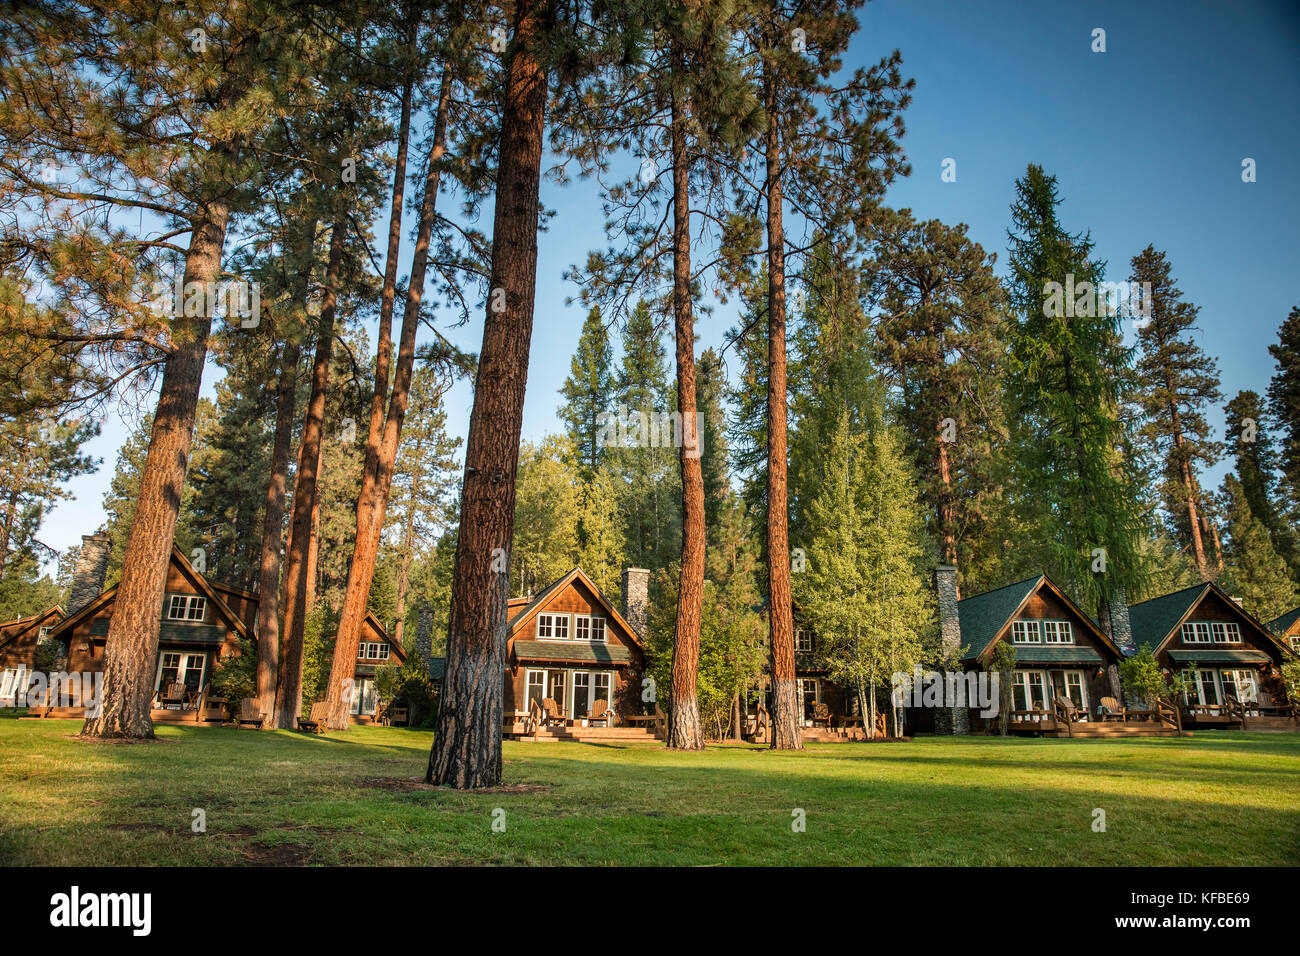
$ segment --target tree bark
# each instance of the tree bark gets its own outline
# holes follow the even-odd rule
[[[401,432],[408,405],[415,355],[415,345],[440,181],[441,160],[445,151],[447,120],[452,82],[450,71],[444,69],[436,112],[435,129],[414,252],[392,389],[386,415],[377,422],[373,412],[358,507],[355,542],[343,607],[338,627],[326,700],[330,704],[329,728],[341,731],[349,726],[349,680],[354,676],[360,635],[366,612]]]
[[[80,736],[99,738],[153,738],[150,710],[167,573],[190,454],[213,306],[205,297],[203,316],[172,318],[172,351],[166,361],[145,464],[106,641],[102,703],[98,715],[85,721]],[[185,288],[208,287],[219,278],[229,209],[225,202],[210,202],[193,228],[185,266]]]
[[[505,71],[489,297],[468,438],[451,598],[448,643],[440,711],[426,779],[433,783],[466,789],[496,786],[501,780],[502,709],[510,551],[512,544],[517,463],[535,297],[540,174],[548,80],[537,49],[548,29],[549,6],[534,0],[517,0],[513,35]],[[503,294],[505,309],[493,310]]]
[[[673,305],[675,329],[678,410],[681,416],[682,446],[679,450],[683,512],[681,563],[671,670],[670,710],[667,745],[671,749],[696,750],[704,749],[704,735],[699,712],[697,686],[705,556],[705,525],[702,469],[700,460],[702,436],[695,433],[696,393],[695,339],[690,285],[691,267],[689,217],[689,158],[687,154],[685,120],[680,103],[673,97],[671,125],[674,203],[673,246]]]
[[[332,357],[338,286],[346,237],[346,226],[339,220],[333,225],[312,377],[312,386],[304,421],[299,458],[299,472],[295,486],[289,551],[285,571],[287,580],[283,631],[284,641],[280,662],[274,726],[292,730],[301,711],[302,678],[306,615],[310,608],[306,601],[308,586],[308,564],[313,510],[317,496],[317,483],[330,364]]]
[[[770,120],[766,136],[766,177],[768,264],[768,349],[769,371],[767,406],[768,460],[767,485],[767,547],[771,674],[773,690],[772,749],[802,749],[800,705],[796,675],[790,576],[790,553],[788,535],[787,458],[787,377],[783,217],[780,145],[775,123]],[[769,89],[766,99],[770,117],[775,115],[775,93]]]
[[[281,357],[270,474],[268,482],[258,576],[257,691],[260,712],[267,715],[274,714],[280,652],[280,582],[282,567],[287,475],[296,405],[297,378],[302,349],[299,339],[300,328],[296,324],[290,329]],[[299,273],[293,301],[305,306],[310,277],[317,222],[313,218],[305,232],[306,264]]]

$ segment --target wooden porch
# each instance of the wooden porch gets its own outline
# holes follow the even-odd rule
[[[1008,716],[1008,732],[1041,736],[1075,738],[1152,736],[1165,737],[1191,736],[1191,732],[1184,728],[1181,708],[1161,698],[1154,709],[1136,709],[1120,708],[1097,719],[1089,719],[1068,701],[1057,698],[1050,708],[1031,708],[1011,711]]]

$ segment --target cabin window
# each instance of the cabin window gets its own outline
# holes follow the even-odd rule
[[[371,678],[357,678],[353,686],[350,707],[350,713],[357,716],[364,715],[373,715],[376,709],[377,697],[374,682]]]
[[[1044,644],[1074,644],[1071,624],[1067,621],[1042,621]]]
[[[1240,643],[1241,639],[1239,625],[1234,622],[1212,622],[1212,634],[1214,643]]]
[[[819,701],[819,680],[815,678],[805,678],[799,680],[805,722],[811,722],[815,706]]]
[[[1046,709],[1046,681],[1042,671],[1027,671],[1017,670],[1014,675],[1013,694],[1013,710]]]
[[[540,670],[528,670],[526,676],[527,684],[525,705],[529,710],[534,700],[540,708],[542,700],[545,696],[545,672]]]
[[[4,706],[16,706],[15,701],[22,696],[25,703],[25,695],[30,683],[28,669],[24,664],[16,667],[6,668],[0,675],[0,702],[4,702]]]
[[[582,615],[575,615],[575,640],[604,643],[606,639],[605,634],[605,620],[601,617]]]
[[[190,691],[196,691],[202,686],[206,662],[206,654],[186,654],[179,652],[164,652],[160,654],[158,673],[155,686],[156,692],[165,692],[170,684],[180,682]]]
[[[200,622],[204,619],[206,611],[206,598],[202,596],[175,594],[171,596],[167,615],[169,620],[178,620],[190,622]]]
[[[565,640],[569,639],[569,620],[568,615],[556,614],[539,614],[537,620],[537,639],[548,639]]]
[[[1231,696],[1243,703],[1258,703],[1258,690],[1256,680],[1256,674],[1250,670],[1221,670],[1220,675],[1222,688],[1225,698]]]
[[[811,653],[813,650],[813,631],[806,629],[796,629],[795,634],[795,648],[797,653]]]
[[[1069,671],[1052,671],[1052,681],[1053,693],[1056,698],[1069,698],[1080,712],[1086,714],[1088,707],[1083,672],[1075,670]]]
[[[38,630],[37,639],[38,643],[43,642],[47,639],[48,634],[50,630],[50,626],[46,625],[39,628]]]
[[[1182,625],[1182,636],[1184,643],[1211,643],[1211,622],[1187,622]]]
[[[384,642],[362,642],[359,646],[358,655],[358,659],[363,660],[386,660],[389,655],[389,645]]]
[[[1300,635],[1290,636],[1290,646],[1295,652],[1300,653]]]
[[[1038,644],[1042,642],[1038,620],[1016,620],[1012,626],[1012,643],[1027,644]]]
[[[1216,676],[1213,670],[1203,670],[1199,672],[1200,681],[1201,703],[1209,705],[1216,705],[1220,704],[1219,692],[1216,680]]]

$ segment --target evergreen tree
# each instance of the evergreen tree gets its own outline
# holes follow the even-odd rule
[[[410,586],[412,565],[418,555],[426,554],[450,525],[454,514],[455,483],[459,469],[455,455],[462,443],[460,438],[452,438],[446,434],[446,414],[441,400],[449,380],[429,365],[422,365],[416,370],[412,384],[412,412],[405,424],[393,477],[389,509],[395,534],[395,641],[409,651],[406,630],[406,607]]]
[[[923,567],[926,557],[924,524],[901,441],[877,416],[874,421],[852,421],[849,408],[840,406],[836,425],[825,448],[821,490],[808,506],[808,571],[794,576],[795,597],[816,634],[818,655],[834,680],[856,690],[869,735],[875,736],[877,688],[888,686],[894,672],[908,672],[923,659],[925,641],[932,637],[933,601]]]
[[[1226,574],[1230,588],[1242,599],[1244,607],[1262,621],[1269,621],[1300,603],[1300,592],[1289,575],[1285,563],[1273,548],[1266,529],[1251,510],[1240,483],[1234,475],[1225,476],[1221,491],[1228,532],[1225,548]]]
[[[1270,412],[1274,421],[1279,424],[1280,468],[1282,475],[1282,489],[1285,493],[1292,522],[1300,525],[1300,306],[1295,306],[1279,328],[1277,343],[1268,345],[1269,351],[1277,363],[1277,370],[1271,378],[1267,391]]]
[[[574,445],[588,481],[602,465],[605,450],[598,441],[603,415],[610,415],[614,388],[611,370],[612,354],[607,330],[598,307],[592,307],[584,322],[577,349],[571,363],[571,371],[561,390],[566,402],[558,411],[565,424],[568,436]]]
[[[878,310],[874,323],[881,365],[897,398],[901,431],[917,474],[928,527],[942,562],[959,566],[966,573],[1001,551],[989,538],[991,514],[1001,490],[995,484],[995,455],[1005,429],[998,388],[1004,362],[1004,293],[992,270],[997,257],[967,238],[965,225],[950,227],[937,220],[917,222],[906,210],[880,217],[867,270],[867,289]]]
[[[1121,375],[1131,359],[1121,342],[1118,318],[1100,302],[1096,291],[1103,278],[1103,264],[1090,258],[1093,244],[1088,235],[1067,233],[1057,217],[1060,200],[1056,179],[1034,164],[1018,182],[1012,211],[1010,299],[1015,315],[1009,330],[1010,356],[1004,401],[1010,429],[1012,484],[1027,537],[1014,547],[1038,558],[1037,565],[1064,585],[1084,606],[1102,609],[1141,587],[1137,543],[1142,530],[1136,477],[1120,450],[1129,440],[1119,414]]]
[[[1296,528],[1288,523],[1279,504],[1277,454],[1273,436],[1273,423],[1258,393],[1243,389],[1225,407],[1226,433],[1229,448],[1235,452],[1235,471],[1243,494],[1254,516],[1267,530],[1274,548],[1287,564],[1294,579],[1300,582],[1300,544]]]
[[[706,532],[710,542],[714,541],[714,530],[718,528],[730,493],[730,468],[727,438],[727,422],[724,398],[727,385],[720,357],[711,347],[701,354],[698,365],[696,406],[702,416],[703,426],[701,458]]]
[[[1163,479],[1159,494],[1176,540],[1193,555],[1201,579],[1210,580],[1213,568],[1222,569],[1222,556],[1217,553],[1217,529],[1212,531],[1199,485],[1198,472],[1216,464],[1221,448],[1212,440],[1204,409],[1221,398],[1217,365],[1190,337],[1200,308],[1182,299],[1166,255],[1150,245],[1131,260],[1130,282],[1150,291],[1146,304],[1149,311],[1136,326],[1140,355],[1136,366],[1137,399],[1142,415],[1141,436],[1161,457]]]

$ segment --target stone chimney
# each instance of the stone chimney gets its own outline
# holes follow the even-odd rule
[[[66,610],[69,617],[93,601],[103,590],[111,548],[111,541],[106,534],[83,535],[75,569],[71,581]]]
[[[935,571],[935,576],[940,628],[941,648],[950,667],[956,667],[958,663],[956,658],[962,646],[957,583],[957,567],[949,565],[939,565]],[[934,714],[934,730],[937,735],[957,735],[969,732],[969,712],[967,707],[938,707]]]
[[[422,604],[418,611],[416,633],[415,649],[417,654],[427,670],[431,668],[431,656],[433,617],[432,609],[426,604]]]
[[[1128,653],[1134,649],[1134,642],[1127,600],[1126,592],[1122,587],[1109,601],[1110,635],[1111,639],[1123,652]]]
[[[945,655],[954,655],[961,649],[961,632],[958,606],[957,567],[949,565],[941,565],[936,568],[935,574],[941,642]]]
[[[644,640],[647,635],[648,611],[648,587],[650,574],[649,570],[640,568],[626,568],[622,573],[622,615],[636,631],[638,637]]]

